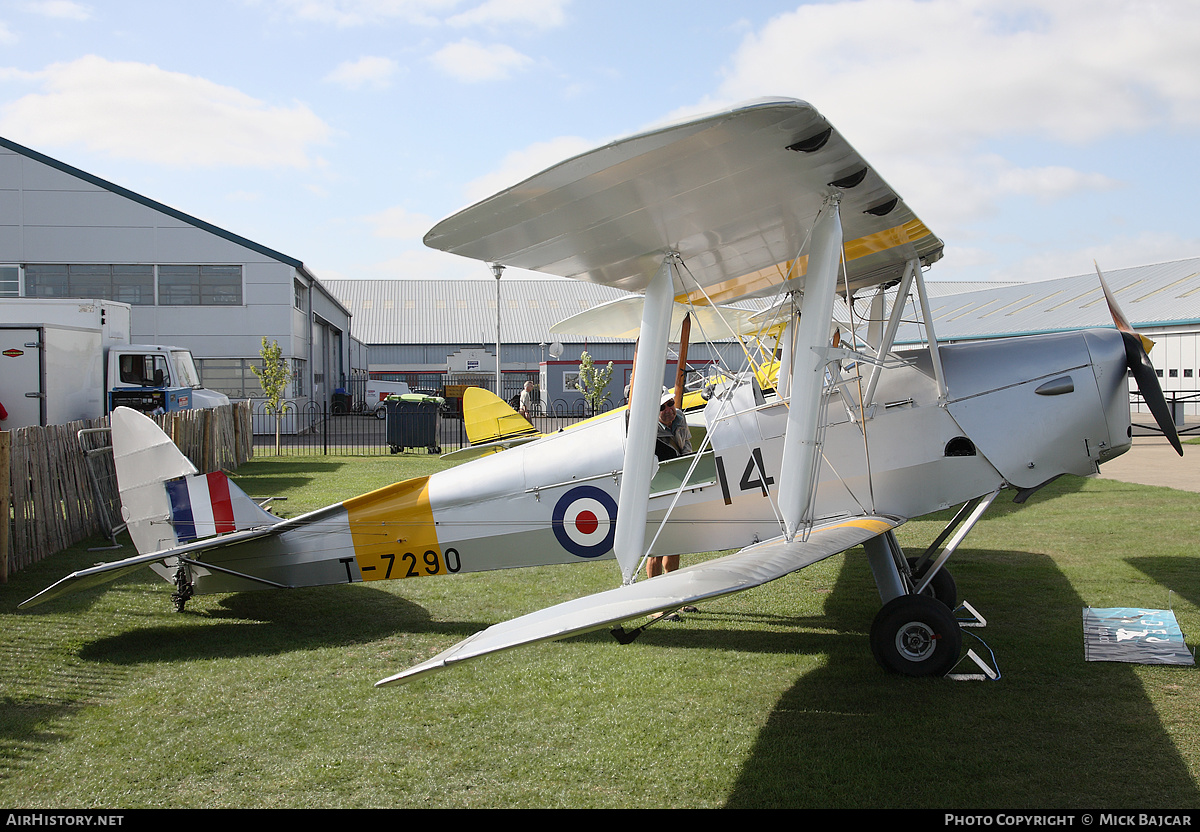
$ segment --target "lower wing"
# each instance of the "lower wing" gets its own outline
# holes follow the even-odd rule
[[[870,515],[828,522],[813,528],[806,539],[789,542],[781,537],[750,546],[739,552],[647,580],[571,601],[489,627],[428,660],[376,683],[380,686],[406,682],[460,662],[525,645],[562,638],[594,630],[626,620],[704,600],[708,600],[759,586],[853,547],[901,525],[903,519]]]

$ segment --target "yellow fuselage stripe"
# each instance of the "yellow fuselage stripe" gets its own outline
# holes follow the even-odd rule
[[[437,536],[432,508],[429,499],[428,476],[400,482],[345,501],[342,506],[346,509],[356,559],[364,581],[446,574],[448,570]]]

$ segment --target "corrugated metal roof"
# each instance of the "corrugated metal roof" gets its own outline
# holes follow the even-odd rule
[[[366,344],[433,344],[494,343],[496,332],[496,280],[446,280],[394,279],[370,280],[336,279],[321,281],[352,312],[352,335]],[[572,280],[502,278],[500,282],[501,336],[504,343],[550,343],[549,327],[554,323],[592,307],[629,294],[619,289]],[[583,341],[584,337],[564,337],[562,341]],[[617,339],[589,338],[593,342],[605,342]]]
[[[496,280],[367,280],[339,279],[321,281],[352,313],[352,336],[367,344],[492,344],[495,339]],[[1112,325],[1095,272],[1035,283],[1009,284],[928,281],[927,285],[939,339],[971,339]],[[553,341],[548,330],[556,322],[602,303],[628,295],[621,290],[587,282],[562,279],[501,278],[501,334],[504,342],[534,344]],[[1126,315],[1138,326],[1200,324],[1200,258],[1104,272]],[[896,340],[908,344],[921,338],[915,325],[904,325]],[[839,298],[835,315],[845,319],[846,309]],[[568,336],[562,341],[584,342],[583,336]],[[618,340],[594,337],[586,340],[598,343]]]
[[[992,338],[1022,333],[1047,332],[1113,326],[1095,271],[1075,276],[935,297],[931,290],[931,305],[939,340]],[[1134,325],[1140,327],[1189,325],[1200,323],[1200,258],[1190,259],[1103,272],[1121,308]],[[909,343],[920,339],[915,326],[905,325],[897,336],[898,341]]]

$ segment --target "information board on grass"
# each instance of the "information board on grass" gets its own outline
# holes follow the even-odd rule
[[[1099,609],[1087,607],[1083,611],[1085,660],[1151,664],[1194,665],[1194,657],[1188,650],[1173,611],[1135,608],[1107,608]]]

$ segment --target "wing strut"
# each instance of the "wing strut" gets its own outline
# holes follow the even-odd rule
[[[629,418],[614,540],[614,552],[621,569],[624,584],[632,583],[634,574],[643,554],[650,484],[655,468],[654,447],[662,381],[662,369],[666,360],[673,301],[675,255],[669,253],[646,289],[639,339],[634,361],[643,371],[634,375],[630,395]]]
[[[885,329],[876,347],[878,363],[872,365],[866,391],[863,400],[863,407],[867,408],[872,404],[884,361],[887,354],[892,348],[914,275],[921,268],[917,260],[909,260],[897,291]],[[879,292],[882,297],[884,289],[881,285]],[[861,415],[865,421],[866,413]]]
[[[779,505],[784,521],[785,538],[792,541],[808,509],[817,466],[816,439],[822,399],[821,393],[825,378],[826,352],[843,242],[838,196],[830,196],[814,224],[808,272],[805,283],[803,311],[796,331],[791,363],[791,395],[783,450],[779,489]]]
[[[927,339],[935,377],[937,383],[940,401],[945,402],[947,395],[947,389],[944,372],[940,358],[939,346],[934,327],[933,317],[922,272],[919,266],[910,261],[914,266],[913,270],[921,306],[921,313],[925,326]]]

